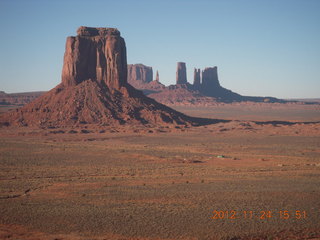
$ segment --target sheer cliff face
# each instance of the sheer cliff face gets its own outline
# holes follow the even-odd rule
[[[178,62],[177,65],[176,80],[176,84],[187,84],[186,66],[187,65],[183,62]]]
[[[156,76],[156,80],[153,80],[153,68],[142,64],[128,64],[128,83],[134,87],[135,88],[143,90],[150,92],[147,90],[158,90],[164,88],[165,86],[159,82],[159,75],[158,70]]]
[[[194,81],[192,85],[187,82],[186,69],[186,64],[183,62],[178,62],[177,65],[176,80],[176,84],[167,87],[156,84],[160,81],[152,81],[153,85],[149,84],[136,84],[142,81],[133,81],[132,87],[133,86],[138,89],[144,90],[144,93],[150,97],[164,104],[173,105],[188,105],[203,104],[207,105],[219,101],[223,102],[246,101],[262,102],[266,101],[277,102],[284,102],[283,100],[270,97],[255,97],[243,96],[221,86],[219,82],[217,68],[216,66],[212,67],[207,67],[203,70],[194,68]],[[158,80],[158,73],[156,78]],[[138,64],[143,66],[142,64]]]
[[[124,39],[120,36],[120,32],[116,29],[112,28],[100,28],[80,27],[77,31],[77,36],[67,38],[62,75],[62,82],[64,86],[73,86],[89,79],[96,81],[105,85],[111,89],[119,89],[127,83],[127,73],[126,50]]]
[[[194,87],[199,87],[201,84],[201,82],[200,69],[196,69],[195,67],[194,72],[194,81],[193,83]]]
[[[80,128],[86,124],[94,124],[97,128],[112,127],[120,128],[122,125],[126,125],[142,127],[157,127],[165,125],[195,125],[199,124],[198,120],[194,119],[167,107],[147,97],[127,83],[127,71],[126,48],[124,40],[117,29],[111,28],[100,28],[80,27],[77,32],[77,36],[67,38],[62,75],[62,83],[57,86],[34,101],[15,111],[9,112],[0,116],[0,126],[28,126],[46,128],[50,128],[73,126],[71,127]],[[148,84],[156,82],[155,86],[162,85],[154,80]]]
[[[202,86],[205,88],[219,88],[221,87],[218,79],[217,68],[218,67],[207,67],[209,68],[205,68],[202,72]]]
[[[152,81],[153,79],[153,71],[152,67],[149,67],[142,64],[129,64],[128,67],[128,83],[132,84],[134,87],[134,84],[141,83],[148,83]]]

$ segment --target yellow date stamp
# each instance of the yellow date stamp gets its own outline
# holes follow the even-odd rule
[[[215,220],[230,219],[256,219],[265,220],[273,218],[284,219],[282,220],[295,219],[306,219],[307,217],[307,212],[304,210],[279,210],[275,211],[267,210],[256,211],[250,210],[224,210],[226,211],[220,210],[213,210],[212,213],[211,219]]]

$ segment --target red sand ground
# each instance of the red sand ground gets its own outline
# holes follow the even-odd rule
[[[319,189],[320,163],[320,123],[303,123],[289,124],[286,120],[319,121],[319,114],[308,108],[290,108],[286,111],[285,105],[264,105],[254,108],[248,106],[226,105],[225,116],[222,107],[217,112],[218,118],[247,119],[242,121],[219,122],[215,124],[199,127],[176,128],[172,127],[154,129],[150,132],[140,128],[136,133],[126,127],[108,129],[104,131],[89,124],[76,128],[47,129],[29,128],[1,128],[0,157],[1,172],[0,177],[0,239],[194,239],[320,239],[320,193]],[[214,210],[229,211],[236,211],[239,217],[235,219],[212,219]],[[213,116],[215,108],[198,109],[184,108],[185,113],[195,112],[202,116]],[[256,216],[252,219],[244,219],[242,211],[253,211]],[[261,211],[272,211],[272,218],[260,219]],[[306,211],[308,217],[301,219],[295,218],[296,211]],[[278,212],[287,210],[290,214],[290,219],[281,219]],[[268,121],[263,124],[254,121],[264,119]],[[283,122],[275,122],[270,120],[279,120]]]

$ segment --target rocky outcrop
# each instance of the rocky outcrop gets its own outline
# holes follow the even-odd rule
[[[274,102],[286,102],[282,100],[270,97],[259,97],[243,96],[221,86],[218,77],[218,71],[217,73],[218,68],[216,66],[212,67],[207,67],[201,72],[202,77],[200,85],[198,78],[199,73],[195,71],[195,76],[197,76],[197,81],[194,82],[193,86],[193,90],[197,90],[202,94],[207,97],[211,97],[220,102],[237,102],[246,101],[263,102],[267,101]]]
[[[128,64],[127,69],[128,67],[128,83],[135,87],[137,86],[138,87],[143,84],[146,84],[152,81],[153,79],[153,71],[152,67],[146,66],[142,64]]]
[[[100,28],[80,27],[77,31],[77,36],[72,36],[67,38],[64,59],[64,63],[62,73],[62,82],[64,86],[74,86],[86,80],[91,79],[97,82],[105,85],[112,89],[119,89],[126,84],[127,78],[126,48],[124,40],[120,35],[120,32],[114,28]]]
[[[160,83],[159,78],[159,74],[157,70],[156,78],[157,79],[153,80],[153,68],[142,64],[128,64],[128,83],[134,87],[135,88],[141,90],[145,93],[148,94],[152,92],[157,91],[165,87],[164,85]]]
[[[202,71],[199,69],[194,69],[194,81],[192,85],[187,82],[186,71],[186,65],[182,62],[178,62],[177,67],[176,84],[165,87],[164,86],[155,91],[144,91],[144,93],[162,103],[169,105],[177,105],[190,104],[195,105],[199,104],[210,105],[210,101],[214,104],[217,102],[238,102],[243,101],[266,102],[286,102],[282,100],[270,97],[259,97],[243,96],[221,86],[218,77],[217,67],[207,67]]]
[[[204,95],[208,97],[212,97],[222,102],[244,101],[248,101],[249,99],[236,93],[235,93],[228,89],[222,87],[219,82],[217,68],[216,66],[212,67],[206,67],[202,72],[202,76],[201,83],[200,85],[195,87],[195,89],[199,91]],[[254,99],[257,101],[261,101],[261,99],[257,98]]]
[[[220,87],[219,80],[218,81],[217,67],[206,67],[202,72],[202,82],[201,84],[203,88],[216,88]]]
[[[201,85],[201,82],[200,69],[196,69],[195,67],[194,72],[194,79],[193,86],[197,88],[198,87]]]
[[[183,62],[179,62],[177,63],[176,80],[176,84],[187,84],[187,79],[186,68],[186,64]]]
[[[77,32],[77,36],[67,38],[62,75],[62,82],[57,86],[31,103],[26,105],[22,108],[15,111],[0,115],[0,125],[5,126],[11,125],[20,126],[28,126],[46,128],[67,127],[65,126],[80,127],[88,124],[100,127],[117,126],[123,125],[153,127],[153,126],[174,125],[196,125],[203,124],[204,120],[189,117],[157,102],[153,99],[147,97],[127,83],[127,69],[126,48],[124,39],[120,36],[120,32],[116,29],[112,28],[100,28],[80,27]]]
[[[220,100],[221,101],[237,101],[237,100],[241,101],[241,95],[234,93],[231,91],[222,87],[221,86],[218,79],[217,67],[213,67],[206,67],[202,72],[202,78],[201,85],[196,88],[202,93],[207,96],[214,97]]]

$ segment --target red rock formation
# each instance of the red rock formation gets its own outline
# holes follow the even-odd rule
[[[202,86],[205,88],[210,87],[208,88],[218,87],[220,86],[218,78],[217,69],[217,67],[207,67],[209,68],[205,68],[202,72]]]
[[[120,32],[114,28],[98,28],[80,27],[77,31],[77,36],[68,37],[66,43],[66,48],[64,58],[64,63],[62,73],[62,83],[66,86],[74,86],[86,80],[91,79],[108,86],[112,89],[119,89],[126,84],[127,74],[126,49],[124,39],[120,36]]]
[[[197,88],[202,94],[206,96],[215,98],[219,101],[224,102],[233,102],[238,101],[236,102],[244,101],[263,102],[267,99],[271,101],[272,102],[286,102],[283,100],[270,97],[259,97],[243,96],[221,86],[218,79],[217,67],[215,66],[216,67],[211,67],[205,68],[202,72],[202,80],[201,85]]]
[[[195,67],[194,72],[194,79],[193,86],[197,88],[201,85],[200,69],[196,69]]]
[[[0,115],[0,121],[1,125],[35,126],[43,128],[49,127],[78,126],[85,124],[94,124],[102,127],[107,126],[119,126],[119,124],[154,126],[160,126],[166,124],[173,124],[196,125],[202,120],[189,117],[163,105],[150,98],[147,97],[127,83],[127,70],[126,49],[124,40],[117,29],[111,28],[98,28],[80,27],[77,32],[77,36],[67,38],[66,48],[62,73],[62,82],[56,87],[40,97],[33,102],[14,112],[10,112]]]
[[[176,84],[187,84],[186,66],[187,65],[183,62],[179,62],[177,63],[176,80]]]
[[[164,104],[169,105],[198,105],[209,105],[214,104],[218,101],[223,102],[246,101],[263,102],[267,100],[273,102],[285,102],[279,99],[268,97],[258,97],[242,96],[227,89],[222,87],[219,82],[217,70],[217,67],[209,67],[205,68],[202,72],[202,81],[200,75],[200,69],[194,69],[194,81],[193,85],[189,84],[186,79],[185,75],[186,71],[185,63],[178,63],[177,72],[177,84],[168,87],[162,88],[158,91],[154,92],[144,92],[149,96]]]
[[[142,64],[129,64],[128,67],[128,83],[134,87],[134,88],[142,90],[144,93],[148,94],[151,92],[157,91],[162,89],[166,87],[164,85],[160,83],[159,78],[159,74],[157,70],[156,80],[152,80],[153,78],[153,72],[152,67],[146,66]]]
[[[142,64],[128,64],[127,69],[128,67],[128,83],[135,87],[140,88],[141,86],[150,82],[153,80],[153,72],[152,67],[146,66]]]

